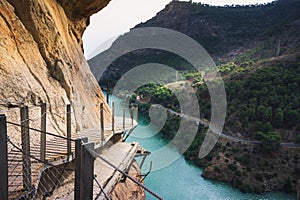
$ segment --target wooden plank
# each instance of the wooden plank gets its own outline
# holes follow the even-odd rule
[[[139,145],[135,142],[133,146],[131,144],[127,143],[117,143],[109,148],[104,152],[102,153],[102,157],[109,161],[111,163],[117,166],[118,166],[119,169],[123,171],[129,167],[129,165],[132,161],[133,160]],[[105,191],[109,193],[112,191],[116,184],[120,179],[123,175],[122,174],[118,172],[106,163],[103,161],[99,159],[95,164],[96,164],[95,173],[103,186]],[[100,192],[100,189],[96,186],[95,185],[94,190],[96,194]],[[106,199],[101,195],[99,199]],[[94,198],[95,200],[96,196],[95,194]]]
[[[0,158],[0,182],[0,199],[7,200],[8,198],[8,171],[7,148],[7,139],[6,141],[7,135],[7,131],[6,116],[4,115],[0,115]]]

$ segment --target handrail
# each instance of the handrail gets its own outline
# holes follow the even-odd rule
[[[45,133],[45,134],[60,138],[60,139],[69,140],[72,142],[73,142],[77,141],[74,139],[65,137],[60,135],[55,135],[57,134],[42,131],[34,128],[23,126],[20,124],[15,123],[13,122],[7,121],[8,124],[14,125],[16,126],[28,128],[30,130],[36,131],[41,133]]]
[[[94,151],[90,153],[92,153],[95,154],[93,155],[99,158],[120,173],[128,178],[139,186],[145,190],[149,193],[156,198],[160,200],[163,200],[163,198],[158,195],[144,185],[138,181],[136,180],[128,174],[120,169],[116,166],[107,160],[98,153]]]
[[[100,183],[97,178],[97,175],[95,174],[94,173],[94,177],[93,177],[99,187],[101,191],[97,196],[100,196],[103,191],[103,193],[104,195],[107,200],[111,200],[108,195],[105,191],[101,184]],[[95,199],[97,199],[96,197]]]
[[[8,136],[7,138],[7,142],[10,144],[19,151],[26,156],[27,156],[39,162],[52,167],[61,168],[58,166],[54,165],[50,163],[37,158],[34,156],[32,156],[32,155],[25,152],[19,147],[10,140]],[[76,171],[73,169],[69,169],[65,168],[65,170],[72,171]]]

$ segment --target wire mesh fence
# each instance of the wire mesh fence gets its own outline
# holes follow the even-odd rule
[[[8,140],[8,145],[11,146],[18,158],[22,157],[24,159],[8,159],[8,185],[9,199],[43,199],[44,197],[48,197],[52,195],[54,190],[60,186],[64,184],[67,179],[74,171],[74,162],[69,162],[56,165],[44,162],[36,157],[36,156],[31,154],[27,154],[19,147],[15,144]]]
[[[74,166],[70,165],[68,161],[72,160],[73,156],[71,154],[75,151],[74,141],[72,146],[71,136],[68,138],[58,135],[46,132],[47,122],[47,117],[49,120],[50,107],[46,108],[41,106],[24,106],[8,108],[2,106],[0,109],[0,114],[5,114],[7,120],[7,156],[8,182],[7,180],[8,196],[9,199],[42,199],[47,196],[50,196],[57,187],[61,185],[74,170]],[[66,121],[66,112],[55,113],[57,117],[59,115],[62,120]]]
[[[52,195],[55,190],[61,186],[74,181],[74,166],[75,138],[82,136],[78,134],[71,117],[74,117],[79,114],[74,112],[73,105],[68,108],[66,105],[48,105],[44,107],[40,105],[29,106],[19,105],[11,107],[0,106],[0,115],[5,114],[7,120],[6,127],[8,135],[6,139],[7,141],[8,195],[9,199],[44,199]],[[95,130],[95,143],[104,141],[109,134],[112,135],[116,132],[121,132],[126,128],[133,126],[133,116],[129,120],[125,114],[126,108],[120,110],[123,116],[115,116],[115,112],[121,108],[116,107],[112,108],[113,112],[111,119],[100,123],[104,118],[103,113],[104,109],[103,104],[94,106],[99,110],[99,125]],[[91,130],[88,137],[93,137],[91,134]],[[101,134],[102,129],[106,134]]]

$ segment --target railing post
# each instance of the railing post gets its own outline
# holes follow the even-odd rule
[[[109,104],[109,80],[107,80],[107,90],[106,94],[107,104]]]
[[[125,120],[126,118],[125,117],[126,109],[124,105],[123,112],[123,130],[125,130]]]
[[[105,140],[104,135],[104,103],[100,103],[100,124],[101,138],[102,144]]]
[[[29,156],[30,154],[30,144],[29,125],[29,121],[28,106],[23,106],[20,111],[21,119],[21,132],[22,148],[23,154],[22,152],[23,170],[23,185],[24,189],[28,191],[32,189],[31,169],[31,161]]]
[[[88,138],[80,138],[75,140],[75,186],[74,199],[77,200],[82,200],[80,199],[81,195],[81,178],[82,160],[82,153],[81,155],[82,149],[81,151],[83,143],[86,143],[88,140]]]
[[[114,134],[115,128],[114,130],[115,126],[114,128],[115,122],[114,118],[115,106],[113,101],[112,104],[112,131]]]
[[[46,103],[42,103],[41,106],[41,129],[40,146],[40,159],[45,162],[46,158],[46,118],[47,108]]]
[[[94,168],[94,162],[95,158],[91,153],[90,151],[92,150],[93,152],[94,148],[94,143],[86,143],[85,145],[84,143],[81,149],[81,163],[82,161],[81,167],[82,165],[81,172],[80,182],[81,186],[80,188],[81,190],[80,195],[82,200],[85,199],[93,199],[93,188]]]
[[[71,149],[71,106],[72,105],[68,104],[66,109],[67,125],[67,151],[68,161],[71,154],[72,154]]]
[[[138,125],[138,104],[136,104],[136,122]]]
[[[0,160],[1,165],[0,166],[0,199],[7,200],[8,200],[8,172],[7,149],[7,131],[6,116],[1,114],[0,117]]]
[[[133,121],[134,115],[133,117],[134,113],[134,108],[132,104],[130,107],[130,111],[131,123],[133,126]]]

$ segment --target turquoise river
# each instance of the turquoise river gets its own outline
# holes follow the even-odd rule
[[[270,192],[262,194],[258,194],[242,193],[237,189],[228,184],[206,179],[201,177],[202,169],[188,162],[181,156],[177,160],[166,167],[151,172],[145,179],[145,185],[160,196],[167,200],[247,200],[296,200],[296,194],[289,194],[281,192]],[[149,123],[148,119],[140,115],[139,114],[138,126],[127,140],[127,142],[138,142],[142,147],[151,152],[154,152],[165,146],[167,142],[161,138],[159,133],[152,127],[145,128]],[[121,115],[118,108],[122,104],[122,99],[112,96],[111,95],[110,102],[115,101],[116,115]],[[149,164],[151,160],[151,156],[148,156],[147,161],[144,165],[142,171],[144,173],[148,172],[149,168]],[[146,199],[149,200],[156,199],[146,192]],[[152,163],[155,165],[159,160],[155,159]],[[177,151],[171,149],[169,151]],[[163,156],[161,160],[165,159]]]

